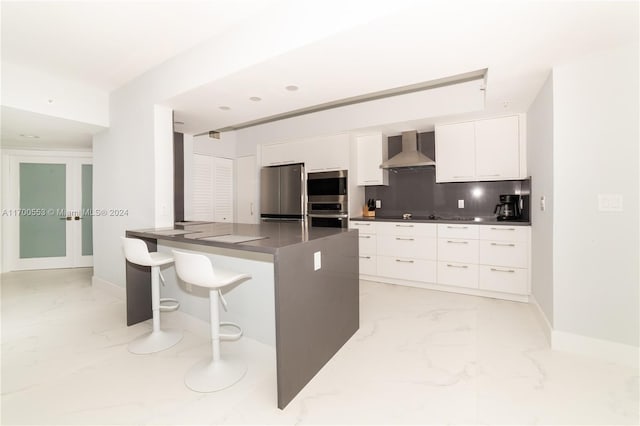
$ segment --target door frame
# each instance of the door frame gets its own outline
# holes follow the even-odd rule
[[[19,270],[47,269],[92,266],[92,256],[76,256],[80,247],[81,231],[75,229],[67,224],[66,230],[67,246],[67,256],[55,258],[25,259],[19,259],[19,216],[5,215],[5,212],[19,208],[19,162],[35,162],[68,165],[66,182],[67,198],[65,203],[67,211],[76,210],[80,207],[80,200],[75,199],[81,191],[79,176],[80,164],[92,163],[92,152],[84,151],[7,150],[2,151],[2,239],[2,272]]]

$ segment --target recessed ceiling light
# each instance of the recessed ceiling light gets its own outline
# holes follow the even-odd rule
[[[286,90],[291,91],[296,91],[300,88],[298,86],[294,85],[289,85],[285,87]]]
[[[256,96],[248,98],[252,101],[257,102],[258,102],[262,100],[260,97],[254,97]]]
[[[219,109],[226,111],[232,109],[228,106],[220,106]]]
[[[20,134],[21,137],[29,138],[32,139],[36,139],[40,137],[36,135],[26,134]]]

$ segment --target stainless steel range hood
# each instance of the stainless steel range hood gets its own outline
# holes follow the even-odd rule
[[[385,169],[406,168],[410,168],[428,166],[435,166],[435,161],[428,157],[418,150],[417,131],[402,132],[402,151],[390,159],[383,162],[380,167]]]

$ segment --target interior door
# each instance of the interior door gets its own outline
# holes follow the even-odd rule
[[[92,182],[91,159],[81,160],[77,158],[25,156],[12,158],[11,165],[11,175],[10,189],[12,193],[10,208],[5,210],[9,217],[12,258],[10,269],[15,270],[62,268],[91,266],[93,249],[91,216]]]

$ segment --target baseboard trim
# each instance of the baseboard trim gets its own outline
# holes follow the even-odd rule
[[[92,278],[92,287],[98,289],[105,291],[113,296],[124,300],[126,297],[126,293],[125,288],[113,283],[93,275]]]
[[[552,343],[552,337],[553,329],[546,315],[537,301],[537,300],[533,294],[530,297],[530,304],[535,316],[542,328],[545,336],[550,346]]]
[[[552,332],[551,346],[554,350],[571,352],[600,359],[609,362],[626,365],[635,368],[639,368],[640,348],[633,346],[619,343],[556,330]]]

